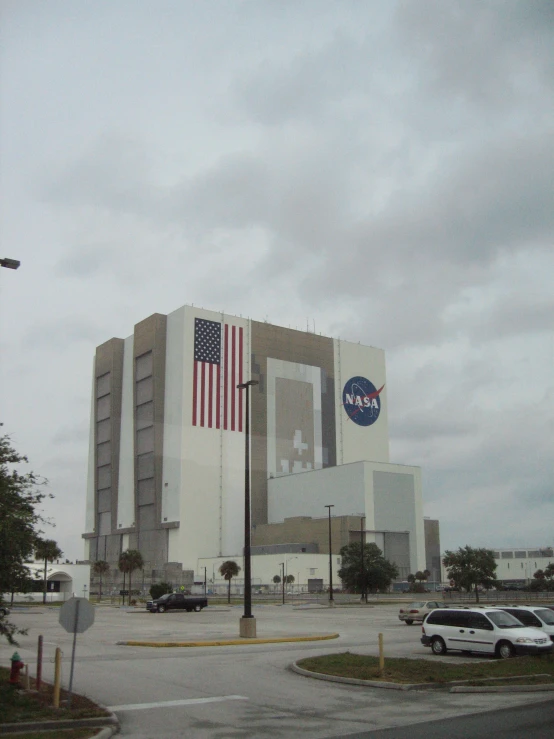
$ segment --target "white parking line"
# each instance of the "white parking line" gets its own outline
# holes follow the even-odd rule
[[[214,697],[208,698],[184,699],[169,701],[164,701],[149,703],[130,704],[115,706],[109,706],[108,709],[113,712],[121,711],[142,710],[153,708],[192,705],[219,702],[231,700],[248,700],[246,696],[233,695],[228,696]]]

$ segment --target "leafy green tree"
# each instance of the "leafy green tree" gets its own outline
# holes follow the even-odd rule
[[[150,593],[154,601],[162,596],[162,595],[174,592],[173,591],[173,587],[171,583],[167,582],[163,582],[157,583],[151,585],[150,589]]]
[[[275,593],[277,590],[277,585],[280,584],[281,580],[281,579],[280,575],[275,575],[272,580],[275,585]]]
[[[394,579],[398,577],[398,567],[384,558],[382,552],[375,543],[364,544],[364,550],[363,569],[361,559],[361,546],[359,542],[353,542],[341,548],[342,566],[338,573],[344,588],[352,592],[366,593],[387,590]]]
[[[92,569],[94,574],[99,577],[99,586],[98,601],[100,601],[102,596],[102,577],[109,572],[110,566],[108,562],[104,560],[98,560],[94,562]]]
[[[294,575],[290,574],[288,574],[285,579],[286,584],[291,584],[295,582],[295,578]]]
[[[219,572],[224,579],[228,581],[228,603],[230,603],[231,583],[232,578],[237,576],[241,569],[237,564],[237,563],[231,560],[226,560],[228,561],[223,562],[219,568]]]
[[[37,539],[35,546],[35,556],[37,560],[44,561],[43,597],[43,603],[46,603],[47,587],[47,566],[48,562],[52,563],[56,559],[58,559],[63,556],[63,552],[58,546],[56,541],[49,539]]]
[[[21,575],[15,577],[12,583],[11,598],[10,606],[13,606],[15,593],[21,593],[25,594],[31,592],[36,592],[36,580],[31,577],[28,570],[25,568]],[[42,580],[39,580],[40,585],[39,590],[42,591]]]
[[[474,589],[477,603],[479,601],[479,595],[478,586],[489,588],[496,579],[496,564],[493,551],[485,548],[473,548],[469,546],[460,547],[456,552],[447,550],[443,559],[443,563],[447,571],[449,578],[455,581],[456,585],[465,588],[468,592]]]
[[[3,594],[18,591],[18,585],[29,577],[29,572],[24,563],[32,558],[37,539],[41,533],[38,527],[47,522],[37,511],[37,507],[47,498],[52,498],[52,494],[40,492],[38,488],[47,484],[47,481],[31,472],[21,473],[17,468],[28,461],[27,457],[18,453],[13,447],[9,435],[0,436],[0,602]],[[10,644],[17,644],[14,635],[25,631],[18,628],[5,617],[0,620],[0,636],[6,638]]]

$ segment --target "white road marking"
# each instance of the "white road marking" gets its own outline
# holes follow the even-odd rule
[[[231,695],[227,696],[215,697],[208,698],[184,699],[169,701],[164,701],[148,703],[130,704],[115,706],[109,706],[107,709],[113,712],[121,711],[142,710],[161,707],[163,708],[175,706],[194,705],[199,704],[219,702],[231,700],[248,700],[248,697],[237,695]]]

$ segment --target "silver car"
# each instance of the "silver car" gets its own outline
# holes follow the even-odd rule
[[[432,600],[423,600],[421,601],[415,601],[406,606],[400,607],[398,618],[403,621],[408,625],[412,625],[415,621],[422,622],[425,616],[433,610],[437,608],[441,608],[445,605],[440,602]]]

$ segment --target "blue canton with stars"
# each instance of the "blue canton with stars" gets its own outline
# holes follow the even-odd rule
[[[195,361],[211,363],[212,364],[220,364],[221,346],[221,324],[213,321],[196,318],[195,323],[194,357]]]

